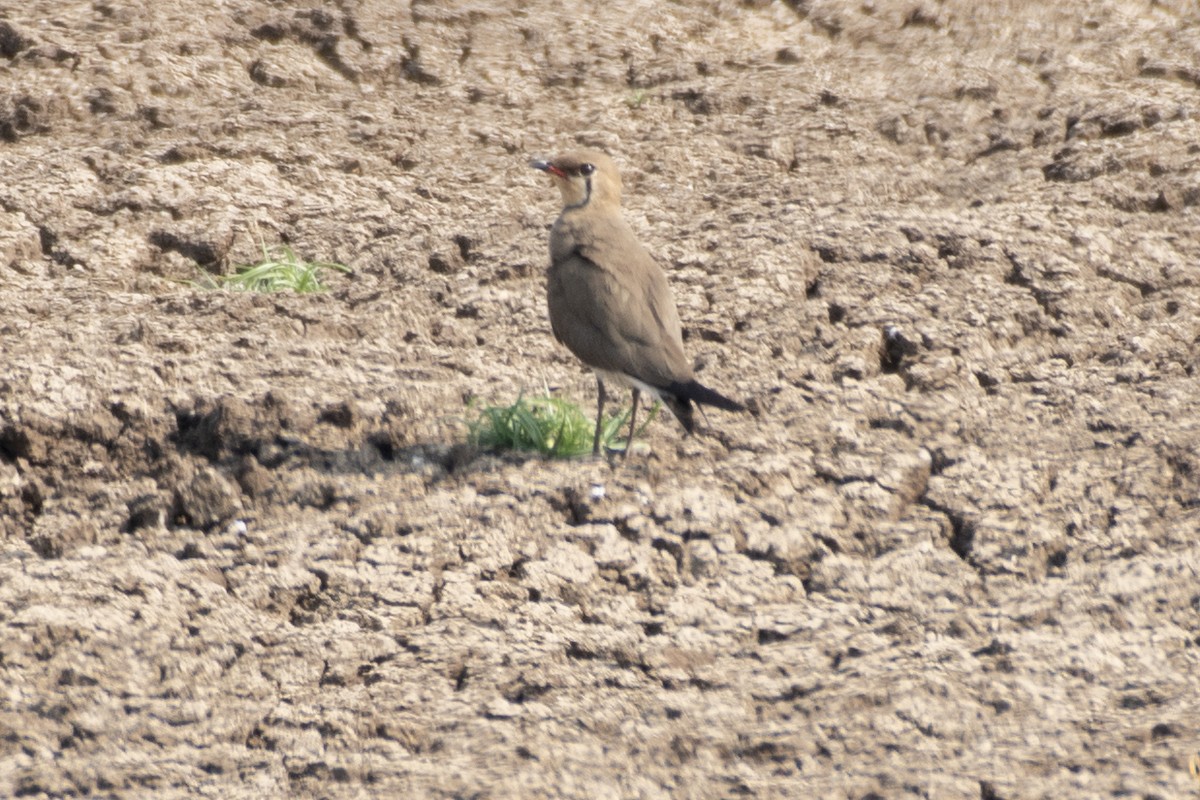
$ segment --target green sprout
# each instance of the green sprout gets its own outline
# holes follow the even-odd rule
[[[340,263],[302,260],[289,246],[281,244],[269,247],[260,239],[262,258],[258,263],[234,265],[234,274],[214,277],[215,288],[225,287],[237,290],[269,293],[288,290],[298,293],[322,292],[327,288],[323,280],[323,273],[327,270],[349,273],[350,269]]]
[[[624,101],[627,106],[632,109],[637,109],[642,107],[650,98],[649,93],[644,89],[638,89],[627,95]]]
[[[510,406],[483,406],[474,421],[469,423],[469,439],[472,444],[491,449],[533,451],[555,458],[571,458],[592,454],[595,422],[576,404],[564,399],[550,396],[527,398],[522,395]],[[630,411],[626,408],[615,415],[606,415],[601,427],[601,445],[606,450],[622,450],[628,445],[624,435]],[[640,436],[659,410],[657,402],[636,432]]]

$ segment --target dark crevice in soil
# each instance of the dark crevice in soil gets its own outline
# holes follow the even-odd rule
[[[887,374],[899,374],[903,372],[905,367],[919,351],[919,345],[906,336],[900,329],[891,325],[883,327],[879,359],[881,371]]]
[[[1056,307],[1049,294],[1045,290],[1038,286],[1033,277],[1028,274],[1028,265],[1024,264],[1022,258],[1015,253],[1006,250],[1004,254],[1009,260],[1011,267],[1004,279],[1007,284],[1018,286],[1027,290],[1044,313],[1056,320],[1060,320],[1062,316],[1061,310]]]
[[[945,506],[931,499],[925,494],[916,500],[920,504],[946,517],[951,527],[951,534],[947,543],[952,551],[961,559],[978,572],[982,573],[982,569],[973,557],[974,540],[976,531],[974,522],[968,519],[963,512]]]
[[[1112,281],[1128,285],[1137,289],[1143,298],[1149,297],[1159,291],[1159,287],[1153,285],[1147,282],[1125,275],[1123,275],[1110,268],[1101,267],[1097,269],[1097,275]]]
[[[808,565],[810,559],[792,558],[785,558],[780,556],[772,550],[747,549],[741,551],[742,555],[752,560],[765,562],[772,565],[775,575],[792,575],[800,578],[802,582],[807,580],[811,571]]]

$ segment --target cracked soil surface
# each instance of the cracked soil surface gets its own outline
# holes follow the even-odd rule
[[[1200,795],[1188,763],[1200,747],[1200,31],[1192,2],[971,0],[490,2],[29,0],[0,7],[0,796],[36,797],[825,798],[1181,798]],[[746,415],[708,412],[705,435],[687,438],[665,417],[648,428],[649,452],[617,464],[480,453],[464,445],[467,399],[501,403],[548,388],[593,407],[594,380],[550,335],[543,296],[547,233],[559,200],[527,159],[582,145],[606,148],[623,168],[628,219],[669,273],[700,379],[749,403]],[[325,295],[254,295],[197,288],[196,278],[254,260],[261,241],[353,267]]]

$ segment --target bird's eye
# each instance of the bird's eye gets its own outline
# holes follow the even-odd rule
[[[595,170],[594,165],[590,163],[586,163],[581,165],[579,169],[579,173],[584,176],[589,176],[593,174]]]

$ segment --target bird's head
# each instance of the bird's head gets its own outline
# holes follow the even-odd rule
[[[594,150],[582,150],[559,156],[549,160],[534,160],[530,165],[549,174],[560,190],[565,208],[581,208],[587,206],[618,206],[620,201],[621,183],[619,173],[613,161],[604,153]]]

